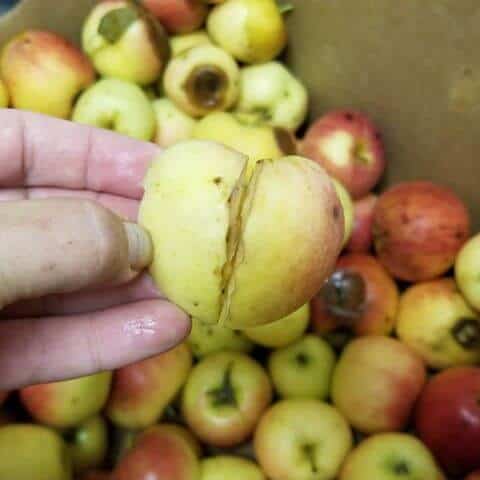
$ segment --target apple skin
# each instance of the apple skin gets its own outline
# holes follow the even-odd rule
[[[199,45],[212,44],[212,42],[206,31],[202,29],[190,33],[174,35],[169,37],[171,53],[172,58],[179,56],[187,50],[194,47]]]
[[[265,476],[256,463],[250,460],[236,456],[226,455],[220,455],[203,459],[200,465],[201,471],[200,480],[223,480],[227,479],[244,480],[266,480]]]
[[[333,403],[343,414],[354,428],[365,434],[400,431],[407,425],[415,403],[426,381],[426,369],[422,359],[408,347],[397,340],[383,336],[368,336],[355,339],[347,345],[340,357],[333,374],[331,396]]]
[[[191,32],[198,29],[203,25],[208,13],[208,7],[200,0],[141,0],[141,2],[160,22],[166,29],[169,34],[183,34]]]
[[[292,344],[303,336],[309,325],[310,319],[310,305],[307,303],[293,313],[277,321],[262,326],[245,329],[243,332],[248,338],[257,344],[269,348],[280,348]]]
[[[82,47],[102,77],[112,77],[146,86],[156,81],[160,76],[170,57],[170,48],[167,34],[161,24],[143,8],[137,3],[127,0],[103,0],[94,6],[85,20],[82,31]]]
[[[5,108],[9,106],[10,99],[8,91],[6,86],[0,77],[0,108]]]
[[[58,433],[46,427],[34,424],[19,423],[0,427],[0,478],[12,480],[73,480],[73,471],[71,461],[66,444]]]
[[[24,388],[19,391],[19,396],[23,405],[35,421],[54,428],[69,428],[78,426],[90,417],[100,412],[106,403],[110,389],[112,376],[112,372],[102,372],[97,374],[64,381],[30,386]]]
[[[480,320],[477,315],[465,301],[452,278],[443,278],[418,284],[411,286],[402,294],[397,317],[396,332],[399,339],[419,354],[432,369],[443,369],[455,366],[474,364],[480,362]]]
[[[220,352],[206,357],[197,364],[193,369],[182,392],[181,406],[183,418],[196,436],[202,441],[208,444],[219,447],[232,447],[245,441],[253,431],[261,416],[272,400],[272,388],[269,378],[262,366],[253,359],[244,354],[236,352]]]
[[[326,400],[329,396],[332,376],[336,360],[336,355],[332,348],[325,340],[313,335],[305,335],[304,337],[287,347],[273,351],[268,358],[268,371],[276,392],[281,398],[316,398],[320,400]]]
[[[359,199],[367,195],[379,181],[386,167],[386,162],[384,149],[380,134],[371,120],[363,113],[351,110],[335,110],[327,113],[312,123],[309,127],[302,141],[302,155],[312,159],[320,164],[334,177],[344,185],[355,200]]]
[[[373,227],[374,211],[375,206],[378,199],[378,195],[372,193],[354,202],[354,215],[352,231],[350,238],[345,248],[347,252],[354,253],[368,253],[372,250],[373,240],[373,235],[372,231]]]
[[[173,424],[158,424],[145,430],[138,435],[133,446],[122,458],[115,468],[113,475],[114,480],[198,480],[200,476],[200,464],[196,452],[186,438],[190,434],[181,432],[184,428]]]
[[[340,473],[339,480],[364,480],[368,479],[385,480],[401,479],[406,480],[446,480],[432,455],[423,443],[412,435],[401,433],[380,433],[363,440],[347,457]]]
[[[480,234],[476,234],[465,243],[457,255],[455,263],[455,279],[458,287],[470,305],[477,310],[480,310],[480,279],[478,273],[480,270]]]
[[[254,448],[256,457],[266,476],[272,480],[294,479],[299,480],[333,480],[337,475],[343,461],[353,445],[353,438],[351,430],[347,422],[337,409],[326,403],[311,399],[292,399],[279,401],[269,408],[262,417],[254,435]]]
[[[353,227],[354,213],[354,203],[352,198],[350,194],[343,184],[339,181],[332,177],[331,178],[333,183],[337,194],[340,200],[344,217],[344,234],[342,246],[344,248],[350,239]]]
[[[95,71],[89,59],[74,45],[62,37],[52,32],[35,30],[27,30],[9,40],[3,48],[0,57],[0,74],[9,93],[11,106],[17,109],[28,110],[65,119],[69,118],[75,98],[82,91],[95,81]]]
[[[470,235],[470,220],[467,208],[454,192],[445,187],[425,181],[402,182],[381,193],[375,207],[373,231],[375,250],[378,258],[395,278],[409,282],[420,282],[434,279],[446,273],[454,264],[456,256]]]
[[[111,391],[105,410],[107,417],[117,426],[132,429],[140,429],[153,425],[162,415],[165,409],[176,396],[186,381],[192,367],[192,355],[189,347],[186,343],[182,343],[170,350],[145,360],[117,369],[114,373]]]
[[[448,474],[462,476],[480,468],[480,368],[471,366],[463,366],[451,368],[433,376],[426,385],[417,403],[415,415],[415,428],[418,435],[429,448]]]

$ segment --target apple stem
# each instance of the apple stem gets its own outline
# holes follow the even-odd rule
[[[480,323],[477,319],[473,318],[461,318],[455,325],[452,329],[451,332],[453,336],[459,345],[468,350],[476,349],[480,347]]]
[[[213,404],[215,407],[231,405],[229,406],[237,406],[235,394],[231,380],[231,376],[233,365],[231,362],[228,366],[225,372],[221,386],[208,392],[209,396],[211,396]]]

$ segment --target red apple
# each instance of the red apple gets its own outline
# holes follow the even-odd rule
[[[170,34],[182,34],[191,32],[198,29],[203,25],[208,13],[208,8],[202,0],[142,0],[142,4],[153,13]]]
[[[375,207],[373,228],[374,244],[379,260],[383,263],[393,276],[401,280],[412,282],[431,280],[447,272],[453,265],[457,254],[470,236],[470,220],[468,210],[462,201],[448,188],[425,181],[402,182],[381,194]]]
[[[386,163],[383,144],[380,134],[370,119],[363,113],[351,110],[336,110],[328,113],[316,120],[308,129],[302,143],[302,153],[324,167],[328,173],[343,183],[354,199],[358,199],[368,194],[379,181],[385,169]]]
[[[368,253],[372,247],[373,239],[372,230],[374,214],[374,210],[378,197],[376,194],[370,194],[354,202],[354,215],[353,226],[349,241],[345,247],[348,252],[355,253]]]
[[[434,454],[439,462],[450,475],[465,475],[480,467],[480,368],[467,366],[450,368],[434,376],[425,387],[418,401],[415,418],[415,425],[418,435]]]

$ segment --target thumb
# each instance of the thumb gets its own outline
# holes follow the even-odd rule
[[[48,294],[68,293],[88,288],[118,284],[130,280],[150,263],[152,251],[150,236],[136,224],[126,222],[99,204],[85,200],[52,198],[52,199],[0,202],[0,308],[17,301],[41,297]]]

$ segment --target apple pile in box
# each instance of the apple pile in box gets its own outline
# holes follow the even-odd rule
[[[479,480],[480,471],[480,235],[472,233],[468,210],[454,191],[424,180],[400,183],[383,191],[378,186],[388,162],[380,126],[364,113],[343,106],[307,121],[309,97],[306,88],[281,60],[288,39],[284,19],[293,6],[272,0],[104,0],[95,5],[84,21],[80,45],[74,45],[52,32],[33,30],[23,32],[2,46],[0,61],[0,106],[34,111],[102,128],[160,145],[159,152],[146,175],[139,219],[153,240],[154,256],[149,273],[167,296],[193,317],[189,338],[168,352],[113,371],[56,383],[30,386],[0,395],[0,480],[111,480]]]

